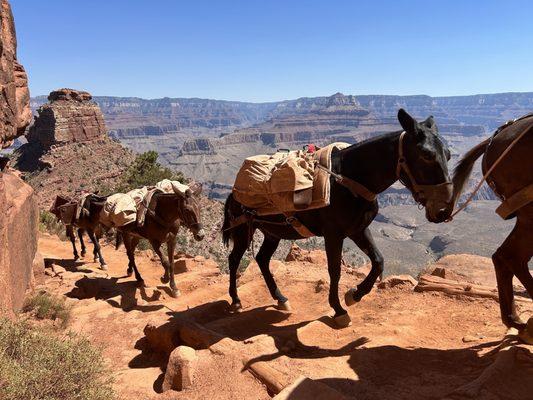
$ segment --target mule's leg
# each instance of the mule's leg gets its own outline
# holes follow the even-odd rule
[[[350,289],[345,295],[345,301],[346,305],[350,306],[361,300],[364,296],[370,292],[378,277],[382,275],[384,268],[384,263],[383,256],[377,248],[370,231],[367,227],[360,235],[350,237],[354,242],[370,259],[372,265],[371,270],[362,283],[358,285],[356,289],[354,288]]]
[[[516,314],[514,304],[514,296],[512,284],[513,273],[524,286],[533,299],[533,278],[528,268],[528,263],[533,255],[533,249],[530,244],[533,239],[533,235],[528,224],[524,223],[519,216],[515,227],[510,234],[492,257],[496,272],[502,321],[508,327],[513,327],[523,331],[525,324]]]
[[[236,227],[232,235],[233,243],[233,247],[228,259],[230,280],[229,285],[229,294],[232,300],[231,306],[233,311],[238,311],[242,309],[242,305],[237,293],[237,273],[240,262],[249,244],[248,235],[248,227],[244,226]]]
[[[330,235],[324,235],[325,243],[325,247],[327,255],[328,266],[328,270],[330,278],[329,303],[335,312],[334,319],[336,323],[339,327],[348,327],[351,323],[350,318],[346,310],[341,305],[338,295],[338,289],[341,271],[342,251],[343,241],[342,237]]]
[[[132,275],[129,272],[131,270],[133,270],[136,279],[140,286],[144,286],[144,281],[139,272],[135,263],[135,250],[139,241],[138,237],[127,235],[129,234],[124,234],[123,237],[129,261],[128,272],[128,276]]]
[[[67,238],[68,236],[70,240],[73,248],[73,256],[75,261],[79,259],[79,257],[76,246],[76,236],[75,236],[73,227],[71,225],[67,225],[66,228],[66,232]]]
[[[95,233],[90,229],[88,229],[87,232],[94,246],[93,252],[95,260],[95,261],[98,259],[100,263],[100,266],[102,270],[107,270],[107,266],[105,262],[101,253],[101,247],[99,243],[99,239]]]
[[[278,308],[285,310],[290,310],[290,305],[287,298],[281,293],[273,277],[269,268],[269,264],[272,256],[279,245],[280,239],[279,239],[266,236],[255,258],[262,273],[263,277],[271,295],[278,303]]]
[[[169,234],[167,241],[168,266],[167,267],[168,273],[170,276],[170,285],[172,297],[176,297],[179,295],[179,291],[177,287],[175,282],[174,269],[174,252],[176,244],[176,236],[172,234]]]
[[[84,230],[81,228],[79,228],[77,232],[78,232],[78,236],[80,241],[81,247],[81,257],[83,258],[86,254],[86,247],[83,238]]]
[[[162,243],[156,240],[150,240],[150,243],[154,251],[157,255],[159,258],[164,269],[164,274],[161,278],[161,282],[167,284],[170,280],[169,261],[167,260],[165,255],[162,253],[161,248]]]

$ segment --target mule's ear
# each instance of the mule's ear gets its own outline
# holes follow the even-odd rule
[[[191,189],[187,189],[185,192],[185,197],[191,197],[193,195],[193,191]]]
[[[436,126],[433,116],[429,116],[422,124],[425,126],[430,129],[434,129]]]
[[[412,133],[416,132],[416,129],[417,121],[412,117],[402,108],[398,110],[398,119],[402,127],[406,132],[410,132]]]
[[[189,185],[190,190],[192,191],[193,195],[197,196],[201,194],[202,192],[202,184],[198,182],[193,182],[193,183]]]

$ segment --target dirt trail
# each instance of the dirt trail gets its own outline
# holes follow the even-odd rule
[[[73,263],[70,244],[46,235],[40,238],[39,249],[49,263],[64,267],[67,271],[47,278],[46,285],[48,290],[70,296],[83,294],[84,300],[72,298],[73,318],[70,328],[86,335],[95,343],[102,345],[116,375],[116,388],[123,399],[267,399],[271,397],[265,385],[249,373],[259,366],[275,372],[282,388],[304,376],[335,389],[340,396],[357,399],[428,399],[449,398],[524,399],[533,397],[533,358],[531,346],[517,345],[513,336],[501,342],[507,332],[500,322],[498,305],[494,300],[447,296],[436,292],[416,293],[406,286],[375,290],[348,311],[354,325],[336,330],[328,316],[332,313],[327,301],[327,269],[323,263],[273,262],[272,269],[280,288],[292,303],[293,313],[276,310],[254,262],[239,281],[239,294],[245,308],[241,314],[230,314],[227,299],[227,276],[219,274],[215,263],[198,262],[193,270],[175,276],[182,295],[176,299],[170,298],[159,280],[163,270],[160,264],[143,253],[137,257],[139,269],[149,288],[143,291],[137,288],[133,278],[126,277],[127,256],[107,246],[103,250],[110,271],[100,271],[90,257]],[[225,337],[208,350],[197,351],[200,357],[193,387],[183,392],[170,391],[160,394],[167,356],[150,351],[143,330],[148,323],[158,326],[186,319]],[[353,274],[342,273],[341,293],[360,282]],[[520,306],[525,315],[533,315],[531,302]],[[300,399],[296,391],[291,395],[279,398]]]

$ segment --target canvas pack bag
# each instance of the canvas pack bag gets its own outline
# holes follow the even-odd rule
[[[137,205],[133,197],[124,193],[117,193],[108,197],[100,214],[100,222],[107,227],[121,227],[136,221],[137,217]]]
[[[237,175],[232,191],[234,198],[246,207],[256,210],[258,215],[267,215],[319,208],[329,205],[330,193],[330,177],[328,173],[316,167],[318,163],[330,169],[332,150],[346,148],[349,144],[340,142],[331,144],[313,153],[307,153],[302,151],[278,152],[272,155],[258,155],[245,159]]]

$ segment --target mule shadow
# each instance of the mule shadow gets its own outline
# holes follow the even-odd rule
[[[48,258],[44,258],[44,262],[46,267],[53,265],[57,265],[62,267],[66,270],[70,272],[91,273],[95,271],[87,268],[82,268],[86,263],[81,260],[75,260],[71,259],[65,260],[66,259]]]
[[[74,288],[65,295],[68,297],[82,299],[94,298],[96,300],[104,300],[114,307],[119,308],[126,312],[134,310],[145,312],[149,312],[159,310],[165,306],[161,304],[138,304],[139,297],[145,302],[155,301],[159,299],[147,294],[146,288],[140,287],[136,281],[129,281],[119,282],[120,277],[84,277],[75,282]]]
[[[470,398],[486,398],[474,391],[481,390],[482,385],[470,384],[480,377],[494,361],[498,348],[481,355],[479,351],[484,348],[496,346],[502,342],[496,341],[466,348],[448,349],[439,349],[419,347],[407,348],[390,345],[357,348],[352,351],[348,361],[349,366],[357,376],[358,380],[345,378],[324,378],[316,380],[333,388],[344,395],[356,398],[368,398],[368,393],[373,393],[375,398],[406,400],[423,400],[431,398],[463,399]],[[493,390],[498,394],[485,394],[492,398],[510,398],[505,395],[507,384],[500,382]],[[520,385],[526,385],[528,391],[533,390],[533,382],[526,382],[527,379],[520,379],[525,382],[515,382]],[[491,379],[485,379],[490,385],[496,376]],[[497,375],[505,374],[505,370],[500,370]]]

